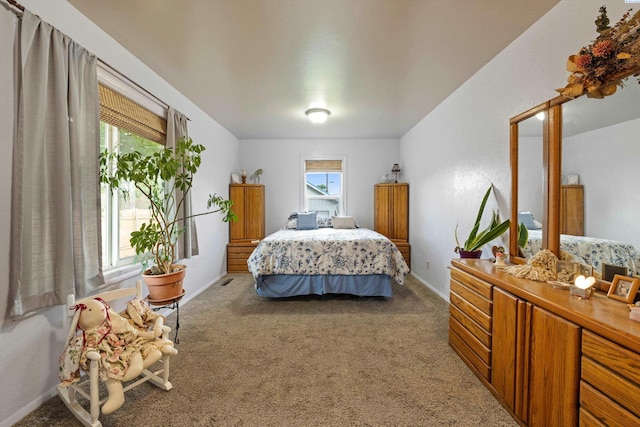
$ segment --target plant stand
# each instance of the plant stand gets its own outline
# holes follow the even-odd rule
[[[170,300],[164,301],[156,301],[150,300],[148,295],[145,299],[152,308],[155,312],[164,308],[175,309],[176,311],[176,322],[174,339],[173,340],[175,344],[179,344],[179,340],[178,335],[180,325],[179,320],[179,303],[181,299],[182,299],[186,292],[183,290],[182,294],[178,297]]]

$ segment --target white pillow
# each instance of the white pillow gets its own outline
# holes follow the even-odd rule
[[[293,218],[288,220],[287,221],[284,228],[287,229],[297,229],[297,218]]]
[[[352,229],[356,228],[356,222],[354,216],[333,216],[332,220],[334,229]]]

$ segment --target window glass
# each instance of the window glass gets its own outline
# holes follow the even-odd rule
[[[343,194],[343,182],[342,161],[338,160],[305,160],[304,187],[304,210],[327,212],[329,216],[338,215],[342,215],[344,211]]]
[[[142,223],[150,221],[150,210],[147,201],[132,184],[126,190],[128,196],[126,198],[123,190],[113,195],[104,183],[101,187],[101,206],[103,265],[104,270],[134,263],[135,252],[129,242],[131,232],[138,229]],[[136,151],[146,155],[159,151],[164,147],[160,144],[141,137],[101,121],[100,126],[100,148],[101,152],[107,149],[112,152],[116,150],[121,153]],[[159,187],[163,184],[159,182]]]

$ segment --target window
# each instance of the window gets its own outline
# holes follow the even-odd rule
[[[148,221],[150,217],[150,211],[145,199],[140,196],[139,191],[132,185],[127,190],[128,195],[127,199],[122,192],[112,194],[106,185],[102,183],[101,192],[102,250],[102,263],[105,270],[116,267],[133,264],[135,253],[129,242],[131,232],[138,229],[141,224]],[[134,151],[138,151],[144,154],[151,154],[160,150],[162,145],[118,128],[105,122],[100,121],[100,151],[107,149],[111,152],[115,151],[123,153]],[[157,185],[163,185],[160,181]]]
[[[312,211],[321,211],[328,212],[329,216],[337,215],[341,215],[345,212],[344,199],[344,183],[343,160],[323,159],[317,160],[304,160],[304,209]]]
[[[166,136],[166,119],[124,96],[119,92],[101,84],[99,88],[100,102],[100,151],[108,150],[123,153],[134,151],[151,154],[162,149]],[[101,185],[102,256],[103,270],[107,272],[116,268],[134,264],[136,254],[129,242],[131,232],[138,229],[141,224],[149,221],[150,211],[145,200],[133,185],[126,190],[128,197],[124,197],[124,191],[112,194],[106,185]],[[135,95],[129,86],[128,90],[121,90],[134,99]]]

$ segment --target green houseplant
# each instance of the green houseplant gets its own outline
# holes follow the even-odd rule
[[[151,300],[162,300],[178,296],[182,291],[182,279],[173,278],[174,273],[183,278],[186,266],[174,263],[176,259],[176,247],[178,236],[184,232],[183,221],[195,217],[220,212],[225,223],[237,219],[232,210],[232,201],[227,200],[216,194],[210,195],[207,204],[208,211],[184,217],[179,216],[188,194],[192,187],[194,176],[201,164],[201,153],[206,149],[203,145],[195,144],[191,138],[184,137],[177,140],[175,149],[167,147],[151,154],[143,154],[137,151],[122,153],[103,151],[100,155],[100,181],[108,186],[111,192],[120,190],[125,198],[130,197],[126,184],[133,184],[138,192],[148,202],[151,215],[150,220],[131,233],[130,243],[141,261],[144,269],[152,261],[156,264],[142,273],[149,289]],[[154,294],[149,281],[150,276],[171,276],[166,279],[175,286],[171,288],[176,295]]]
[[[500,221],[499,214],[497,211],[493,211],[491,220],[488,226],[484,229],[480,231],[480,224],[488,198],[493,189],[492,183],[485,193],[478,212],[475,223],[468,237],[464,243],[464,245],[460,245],[457,234],[458,226],[457,223],[454,233],[456,243],[455,252],[460,254],[461,258],[479,258],[481,255],[481,247],[502,235],[509,229],[510,224],[510,220]],[[525,226],[519,226],[519,235],[518,242],[520,246],[526,245],[527,236],[526,238],[527,231]]]

